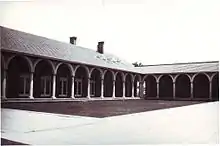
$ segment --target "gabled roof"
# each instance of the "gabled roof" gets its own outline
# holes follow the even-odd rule
[[[1,31],[1,49],[9,51],[13,51],[27,54],[32,55],[46,57],[54,59],[64,60],[65,61],[85,64],[90,65],[98,66],[108,68],[121,70],[133,72],[139,72],[139,70],[137,69],[131,64],[123,60],[121,60],[117,57],[113,55],[105,53],[101,54],[93,50],[86,48],[67,43],[58,41],[35,35],[15,30],[0,26]]]
[[[90,49],[78,46],[63,42],[61,42],[43,37],[15,30],[0,26],[1,38],[1,49],[8,51],[23,53],[30,55],[45,57],[55,59],[84,64],[114,69],[132,72],[140,73],[144,74],[163,73],[189,73],[194,72],[192,73],[199,72],[219,72],[219,61],[205,62],[184,63],[170,64],[150,65],[146,65],[142,67],[135,67],[131,64],[125,61],[120,59],[114,55],[106,53],[102,54]]]
[[[219,62],[217,61],[211,61],[209,62],[200,62],[184,63],[168,64],[150,65],[146,65],[142,67],[137,67],[142,73],[151,74],[156,73],[160,74],[161,73],[187,73],[204,72],[218,72],[219,70]]]

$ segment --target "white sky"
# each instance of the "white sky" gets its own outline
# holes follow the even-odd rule
[[[29,2],[0,2],[0,25],[54,39],[61,41],[69,42],[69,36],[77,36],[78,40],[77,44],[81,46],[90,48],[95,50],[98,41],[105,41],[105,52],[111,53],[130,62],[140,61],[144,64],[157,64],[181,62],[203,61],[218,60],[218,50],[220,47],[220,0],[73,0],[69,1],[65,0],[54,1],[50,0],[37,0]]]

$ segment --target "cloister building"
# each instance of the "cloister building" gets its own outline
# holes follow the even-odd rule
[[[97,51],[82,47],[76,45],[76,37],[70,37],[70,43],[65,43],[39,36],[4,27],[0,27],[1,39],[1,93],[2,101],[13,101],[22,100],[29,101],[52,100],[56,101],[63,100],[80,100],[84,99],[88,100],[129,99],[137,99],[142,98],[149,99],[178,100],[218,100],[219,96],[219,73],[218,69],[219,61],[205,62],[186,63],[157,65],[148,65],[141,67],[135,67],[131,64],[113,55],[104,52],[104,42],[98,42]]]

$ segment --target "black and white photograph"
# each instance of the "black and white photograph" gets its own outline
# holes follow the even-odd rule
[[[0,0],[0,34],[1,70],[1,145],[137,145],[176,144],[180,145],[199,144],[219,144],[219,67],[220,33],[220,0],[214,0],[22,0],[4,1]]]

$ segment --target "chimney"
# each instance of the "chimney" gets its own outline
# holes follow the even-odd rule
[[[70,42],[71,44],[76,45],[76,43],[77,37],[70,37]]]
[[[104,41],[100,41],[102,42],[98,42],[97,48],[97,52],[103,54],[104,52]]]

